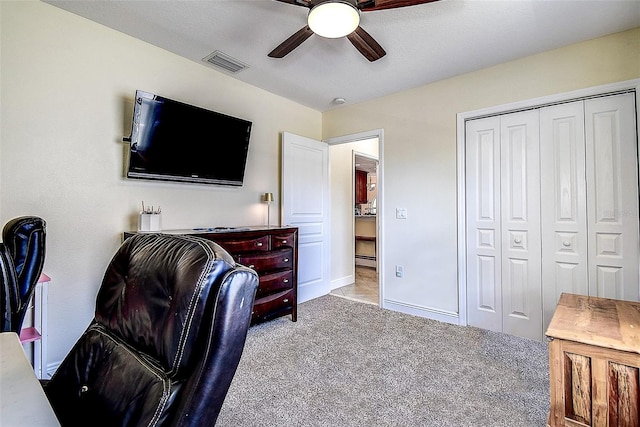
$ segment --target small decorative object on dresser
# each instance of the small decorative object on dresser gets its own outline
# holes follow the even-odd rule
[[[550,387],[551,405],[548,426],[635,427],[640,426],[640,302],[634,302],[563,293],[560,298],[546,334],[551,341],[549,345],[550,363]]]
[[[298,257],[298,229],[294,227],[282,227],[272,226],[267,228],[263,227],[224,227],[177,230],[163,230],[162,233],[167,234],[196,235],[214,241],[225,249],[239,263],[256,271],[259,276],[259,284],[254,303],[252,319],[253,324],[290,314],[293,322],[297,320],[297,279]],[[124,232],[125,239],[136,232]]]
[[[265,193],[263,197],[264,201],[267,205],[267,228],[270,228],[270,206],[271,204],[274,200],[273,193],[269,192]]]

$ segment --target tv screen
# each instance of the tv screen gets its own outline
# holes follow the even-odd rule
[[[252,123],[248,121],[138,90],[135,99],[127,177],[132,178],[175,181],[238,186],[243,184]]]

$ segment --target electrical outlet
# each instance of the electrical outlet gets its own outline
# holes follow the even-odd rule
[[[396,265],[395,274],[396,272],[396,277],[402,278],[404,273],[404,271],[403,266],[399,265]]]
[[[405,208],[396,208],[396,218],[399,219],[407,219],[407,209]]]

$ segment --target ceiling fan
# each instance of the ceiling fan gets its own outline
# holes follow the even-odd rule
[[[432,2],[438,0],[276,0],[285,3],[310,8],[307,25],[287,39],[267,55],[273,58],[282,58],[299,46],[314,33],[326,38],[337,38],[346,36],[356,49],[371,62],[375,61],[386,55],[385,50],[359,25],[360,11],[365,12],[410,6]]]

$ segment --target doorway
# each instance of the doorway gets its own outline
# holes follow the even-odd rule
[[[375,131],[368,134],[352,135],[328,141],[330,147],[331,181],[332,261],[332,273],[331,294],[361,302],[379,305],[382,301],[381,266],[380,262],[382,249],[381,241],[382,203],[382,163],[378,155],[381,143],[381,131]],[[358,195],[360,199],[356,200],[356,186],[359,182],[361,189]]]
[[[354,217],[354,268],[355,274],[353,283],[335,290],[336,295],[376,305],[379,303],[379,288],[377,254],[378,235],[377,230],[377,200],[378,188],[377,184],[378,166],[378,157],[353,150],[353,185],[351,189],[353,197]]]

